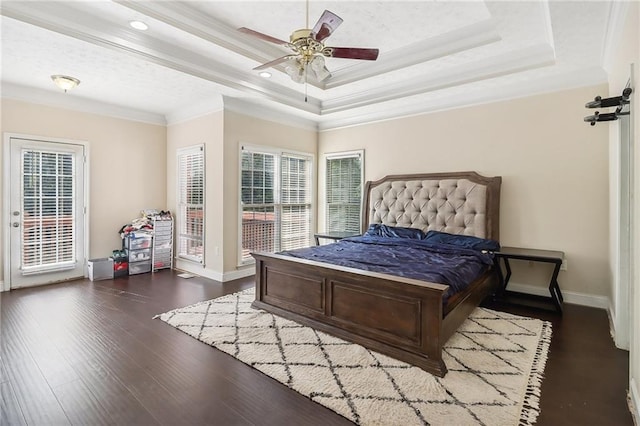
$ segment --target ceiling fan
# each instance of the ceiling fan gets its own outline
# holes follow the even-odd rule
[[[325,57],[342,58],[364,60],[377,60],[379,50],[371,48],[333,47],[323,45],[325,41],[344,20],[326,9],[313,28],[309,30],[308,19],[308,12],[309,6],[307,1],[307,9],[306,20],[307,28],[295,30],[290,36],[290,42],[285,41],[245,27],[237,29],[241,32],[275,44],[281,45],[291,49],[293,53],[281,57],[254,68],[254,70],[263,70],[277,65],[286,62],[285,71],[295,82],[306,83],[308,71],[318,81],[322,81],[331,75],[325,64]]]

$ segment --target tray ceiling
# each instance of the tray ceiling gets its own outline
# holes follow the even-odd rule
[[[224,107],[256,115],[322,129],[327,129],[400,116],[591,84],[606,82],[607,49],[615,35],[612,22],[623,13],[615,2],[571,1],[378,1],[309,1],[309,19],[311,27],[326,8],[345,20],[325,42],[327,46],[374,47],[381,49],[377,62],[327,58],[326,64],[332,75],[323,82],[303,85],[291,81],[282,67],[271,69],[272,77],[265,80],[252,68],[288,53],[287,49],[245,35],[236,30],[244,26],[287,41],[291,31],[305,27],[305,1],[119,1],[2,1],[2,82],[3,96],[77,108],[153,122],[170,123]],[[79,87],[65,94],[51,84],[51,74],[67,74],[82,80]],[[128,21],[143,20],[150,28],[143,32],[130,28]]]

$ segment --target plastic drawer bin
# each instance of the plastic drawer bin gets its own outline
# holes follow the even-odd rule
[[[151,272],[151,261],[149,260],[150,261],[137,262],[133,263],[129,263],[129,275],[132,275],[144,273]]]
[[[113,258],[99,258],[97,259],[92,259],[88,260],[88,270],[89,280],[94,281],[108,279],[113,279],[114,275]]]
[[[153,266],[154,266],[154,270],[166,269],[171,267],[171,263],[170,259],[166,260],[156,260]]]
[[[155,242],[157,246],[157,244],[168,243],[170,244],[172,241],[172,234],[170,233],[164,235],[156,234],[154,238],[155,238]]]
[[[142,233],[131,233],[125,237],[124,244],[124,248],[127,249],[134,250],[146,248],[150,248],[152,244],[152,237],[150,234]]]
[[[130,262],[135,262],[152,259],[151,258],[151,249],[146,249],[134,250],[130,251],[125,249],[127,253],[129,263]]]

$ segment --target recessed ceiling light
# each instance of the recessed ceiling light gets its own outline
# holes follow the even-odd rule
[[[144,31],[148,29],[148,25],[145,23],[141,21],[133,20],[135,21],[130,21],[129,24],[132,28],[139,30]]]
[[[265,78],[269,78],[273,75],[270,72],[266,71],[262,71],[258,74],[262,77]]]

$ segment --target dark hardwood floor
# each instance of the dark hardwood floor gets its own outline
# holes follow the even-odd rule
[[[182,333],[152,317],[169,310],[253,286],[252,278],[222,284],[202,278],[182,279],[170,270],[156,273],[95,282],[81,281],[0,293],[0,425],[99,425],[103,424],[152,425],[254,424],[259,425],[327,425],[352,424],[347,420],[244,364]],[[571,305],[565,305],[565,316],[517,307],[503,308],[513,313],[538,317],[553,322],[553,339],[542,388],[540,425],[633,425],[626,401],[628,378],[628,353],[615,348],[610,336],[606,311]]]

